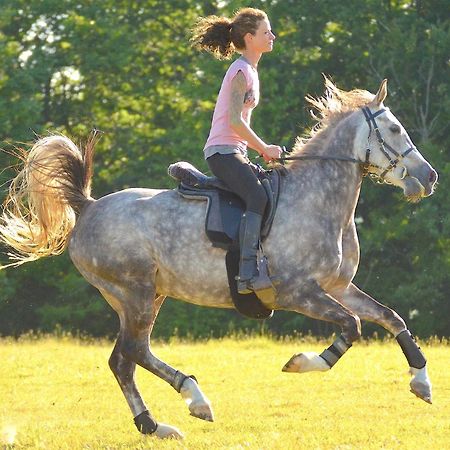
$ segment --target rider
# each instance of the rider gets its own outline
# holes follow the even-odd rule
[[[238,293],[256,292],[274,288],[269,282],[263,282],[257,270],[257,255],[262,220],[267,201],[267,196],[264,188],[256,176],[247,156],[247,146],[255,150],[267,161],[280,157],[282,150],[280,146],[266,144],[253,130],[250,126],[251,113],[259,102],[259,81],[257,67],[262,54],[272,50],[275,38],[266,13],[255,8],[242,8],[236,12],[233,18],[210,16],[199,19],[194,28],[191,40],[196,49],[209,51],[218,59],[228,59],[236,52],[241,54],[229,67],[223,80],[214,111],[210,133],[204,148],[205,159],[212,173],[227,184],[229,188],[245,202],[246,210],[242,218],[240,232],[240,245],[241,255],[238,280]]]

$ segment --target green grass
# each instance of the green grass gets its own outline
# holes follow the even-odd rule
[[[37,339],[26,338],[18,342],[8,339],[0,340],[0,448],[5,449],[236,449],[450,449],[450,378],[448,373],[450,346],[433,342],[421,345],[429,361],[429,373],[434,386],[434,404],[429,406],[409,392],[407,364],[399,348],[392,342],[357,343],[330,372],[303,374],[282,373],[281,368],[293,354],[302,351],[320,351],[330,343],[307,340],[279,341],[264,337],[215,340],[204,342],[173,342],[153,344],[154,352],[172,366],[197,377],[201,387],[212,403],[216,422],[210,423],[191,417],[180,395],[161,380],[139,368],[137,378],[141,391],[156,420],[178,427],[185,435],[184,441],[162,441],[140,435],[135,428],[126,403],[107,364],[112,345],[108,342],[83,342],[75,339],[50,337]]]

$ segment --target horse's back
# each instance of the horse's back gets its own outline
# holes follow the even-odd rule
[[[195,211],[200,205],[195,201],[197,208],[190,208],[187,202],[183,202],[179,195],[173,190],[139,189],[134,188],[121,191],[105,196],[86,206],[80,215],[71,236],[69,247],[71,257],[77,258],[79,253],[94,252],[99,257],[104,250],[114,253],[117,260],[132,252],[136,253],[140,248],[150,245],[154,239],[161,239],[170,232],[171,227],[169,223],[175,225],[181,222],[188,227],[190,223],[189,217],[196,216]]]

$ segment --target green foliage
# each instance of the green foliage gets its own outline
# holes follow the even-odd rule
[[[166,175],[166,165],[176,160],[188,160],[206,170],[201,149],[207,136],[215,100],[227,63],[193,51],[189,45],[189,30],[199,15],[231,13],[243,5],[240,1],[149,0],[139,1],[107,0],[97,4],[87,0],[5,0],[0,17],[0,134],[3,149],[11,152],[14,143],[31,141],[35,134],[60,131],[83,143],[92,127],[104,132],[97,149],[94,197],[131,186],[154,187],[174,187]],[[312,124],[304,99],[306,94],[319,95],[324,91],[321,73],[331,75],[339,87],[376,90],[382,78],[389,78],[388,103],[440,175],[440,185],[434,197],[414,206],[403,202],[397,190],[365,184],[358,210],[362,256],[356,284],[399,312],[419,335],[450,335],[449,304],[446,297],[450,287],[449,192],[450,165],[445,150],[448,145],[448,118],[450,114],[448,63],[450,40],[447,2],[442,0],[414,1],[377,0],[338,2],[327,0],[253,1],[252,6],[267,10],[277,37],[274,52],[261,60],[260,71],[262,100],[253,117],[254,128],[265,140],[290,146]],[[98,293],[83,280],[66,256],[0,272],[0,334],[19,334],[29,329],[52,330],[56,327],[109,336],[117,331],[117,318]],[[335,328],[292,313],[278,313],[264,324],[240,318],[235,312],[206,309],[168,300],[155,329],[155,335],[221,336],[231,330],[268,328],[275,333],[308,332],[328,334]],[[0,155],[0,166],[5,169],[15,162],[7,153]],[[9,168],[0,174],[2,186],[15,172]],[[380,331],[378,327],[368,325],[367,332]]]

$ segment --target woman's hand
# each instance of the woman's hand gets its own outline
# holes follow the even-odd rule
[[[282,152],[282,148],[280,146],[276,145],[267,145],[264,149],[262,155],[266,163],[270,162],[271,160],[280,158]]]

